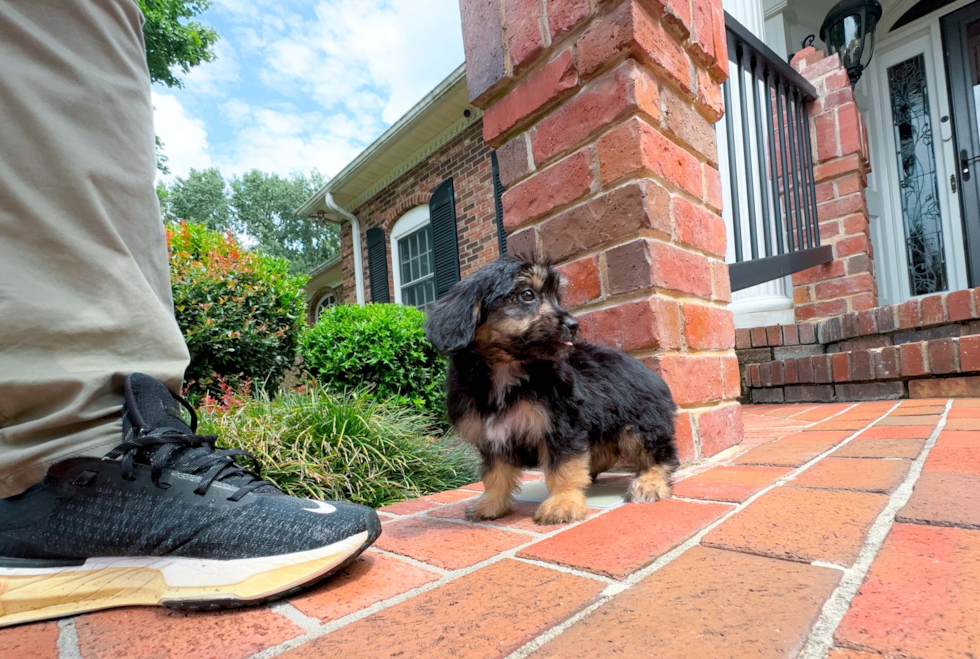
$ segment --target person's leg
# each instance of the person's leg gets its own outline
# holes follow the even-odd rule
[[[368,547],[382,531],[375,511],[355,504],[314,502],[289,496],[235,461],[245,452],[216,449],[216,437],[196,435],[196,417],[181,411],[179,389],[188,354],[173,315],[164,233],[154,192],[155,166],[149,84],[138,9],[132,0],[0,0],[0,627],[118,606],[157,605],[188,609],[233,607],[276,599],[334,574]]]
[[[134,371],[148,373],[178,392],[189,356],[173,314],[164,229],[154,188],[156,173],[150,83],[143,46],[140,12],[134,0],[3,0],[0,4],[0,499],[18,493],[40,480],[52,463],[72,455],[101,455],[121,441],[122,377]]]

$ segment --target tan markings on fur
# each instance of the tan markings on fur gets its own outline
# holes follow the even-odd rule
[[[619,460],[620,454],[617,446],[610,443],[604,443],[591,446],[590,467],[590,475],[593,480],[600,474],[612,468]]]
[[[496,519],[509,513],[511,509],[512,495],[518,486],[522,469],[498,461],[483,475],[484,493],[469,506],[467,514],[471,519]]]
[[[585,491],[590,483],[590,455],[585,454],[568,458],[555,470],[545,463],[545,475],[549,496],[537,509],[534,518],[538,524],[559,524],[583,519],[587,511]]]
[[[530,285],[538,291],[543,291],[545,287],[548,275],[548,268],[540,264],[534,265],[530,274]]]
[[[537,444],[551,426],[550,416],[540,404],[527,401],[521,401],[507,407],[498,415],[488,418],[485,425],[485,435],[487,443],[498,449],[517,441],[531,445]]]
[[[628,489],[626,499],[633,502],[642,503],[649,503],[660,499],[669,498],[672,494],[672,487],[671,476],[673,469],[664,465],[653,465],[637,475]]]
[[[632,428],[627,428],[620,435],[618,442],[620,452],[625,463],[629,465],[638,473],[643,471],[650,467],[652,463],[649,454],[644,447],[641,438],[636,435]]]
[[[484,425],[483,421],[479,415],[471,412],[466,414],[454,424],[454,429],[457,435],[466,442],[472,445],[477,446],[482,445],[485,439],[484,432]]]
[[[508,392],[510,388],[520,383],[521,380],[526,379],[527,376],[521,363],[513,360],[506,360],[504,361],[498,361],[493,364],[491,376],[493,396],[497,405],[502,406]]]

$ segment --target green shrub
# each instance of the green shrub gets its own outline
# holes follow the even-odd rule
[[[224,447],[244,449],[256,455],[265,467],[264,476],[292,495],[325,499],[343,499],[375,507],[460,486],[478,480],[475,454],[446,436],[431,436],[432,421],[426,415],[377,398],[363,389],[340,394],[331,393],[317,385],[305,390],[284,392],[272,400],[261,394],[225,411],[215,408],[202,412],[201,433],[218,433]]]
[[[184,377],[189,386],[188,395],[195,402],[207,391],[216,391],[214,374],[220,375],[236,386],[250,379],[274,391],[287,369],[294,364],[298,339],[305,315],[305,276],[290,275],[287,261],[248,251],[240,246],[231,236],[212,231],[202,225],[183,223],[167,226],[172,286],[176,317],[190,352],[191,361]]]
[[[300,339],[305,368],[332,391],[343,391],[368,384],[373,386],[377,395],[431,414],[441,423],[445,420],[445,394],[444,387],[447,365],[446,361],[426,339],[423,325],[425,318],[424,313],[413,307],[391,304],[369,304],[364,306],[344,305],[330,308],[321,315],[317,323]]]

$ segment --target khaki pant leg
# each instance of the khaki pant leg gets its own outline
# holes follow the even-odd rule
[[[131,372],[143,372],[163,381],[178,392],[189,356],[173,314],[165,238],[155,191],[154,138],[149,76],[143,50],[140,13],[134,0],[1,0],[0,5],[0,498],[12,495],[40,480],[51,463],[72,455],[101,455],[121,440],[122,377]]]

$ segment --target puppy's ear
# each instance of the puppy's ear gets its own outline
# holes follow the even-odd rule
[[[429,309],[426,325],[427,338],[441,353],[450,354],[463,349],[473,341],[477,329],[484,320],[488,308],[510,292],[520,266],[517,261],[505,257],[483,268],[454,285],[446,295]]]
[[[484,290],[477,274],[456,283],[445,296],[430,308],[426,325],[427,339],[442,353],[449,354],[463,349],[473,341],[476,330],[480,323],[483,313]]]

